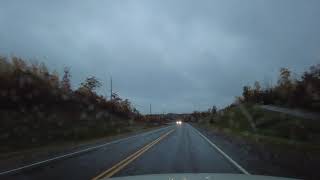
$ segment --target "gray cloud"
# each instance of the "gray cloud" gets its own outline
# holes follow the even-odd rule
[[[132,100],[142,112],[148,112],[148,107],[151,102],[155,112],[187,112],[195,109],[203,110],[214,104],[222,107],[232,102],[235,96],[240,95],[243,85],[251,83],[255,80],[274,82],[279,68],[285,66],[297,72],[301,72],[305,70],[311,65],[319,62],[320,38],[319,34],[320,30],[320,13],[318,1],[283,0],[233,1],[173,1],[166,0],[156,1],[54,1],[29,1],[23,4],[19,1],[0,1],[0,54],[5,55],[15,54],[27,58],[36,58],[46,62],[53,69],[62,70],[63,66],[70,66],[73,74],[73,83],[75,88],[87,75],[94,75],[104,82],[104,87],[98,91],[103,94],[108,87],[107,80],[112,73],[115,90],[121,95]]]

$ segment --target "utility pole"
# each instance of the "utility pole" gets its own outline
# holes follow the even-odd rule
[[[108,85],[107,87],[108,81],[107,77],[105,80],[106,80],[106,89],[105,96],[107,100],[107,95],[109,90],[108,89]]]
[[[111,101],[113,96],[112,87],[112,75],[110,78],[110,99]]]
[[[152,111],[151,107],[152,109],[151,103],[149,108],[150,112],[150,116],[152,112]]]

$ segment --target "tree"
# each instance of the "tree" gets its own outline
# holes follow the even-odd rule
[[[50,76],[50,80],[49,81],[51,85],[52,86],[56,88],[60,87],[59,86],[59,76],[58,72],[54,70]]]
[[[64,69],[64,73],[61,84],[62,88],[65,92],[70,92],[71,90],[71,82],[70,78],[71,80],[70,68],[66,67]]]
[[[261,87],[259,82],[257,81],[256,80],[254,84],[255,90],[256,92],[260,92],[261,91]]]
[[[13,69],[12,64],[8,61],[6,57],[0,56],[0,73],[11,73]]]
[[[249,102],[251,98],[251,87],[249,86],[245,86],[243,87],[243,91],[242,95],[244,99],[245,102]]]
[[[39,77],[40,77],[47,81],[50,81],[50,75],[47,67],[42,61],[39,65]]]
[[[253,98],[254,102],[258,103],[261,102],[262,99],[261,94],[261,87],[259,82],[257,81],[255,81],[254,86],[253,94]]]
[[[212,114],[216,114],[217,110],[216,106],[214,105],[213,104],[211,111]]]
[[[316,110],[320,110],[320,64],[313,66],[310,67],[309,71],[304,72],[302,79],[298,84],[297,89],[295,93],[296,99],[297,97],[297,102],[304,102],[300,105]]]
[[[39,65],[39,70],[40,74],[47,76],[49,74],[48,69],[44,63],[42,61]]]
[[[36,60],[32,60],[31,63],[31,72],[36,75],[40,74],[39,73],[39,62]]]
[[[81,82],[81,87],[79,88],[87,90],[89,92],[94,93],[95,90],[101,86],[101,84],[97,79],[96,77],[92,76],[87,78],[86,79],[82,84]]]
[[[125,99],[122,103],[122,108],[124,112],[124,113],[128,115],[132,110],[130,101],[127,99]]]
[[[12,61],[13,67],[14,67],[16,71],[26,71],[27,67],[27,64],[21,59],[17,57],[12,57]]]
[[[291,71],[287,68],[281,68],[280,71],[280,76],[278,81],[278,85],[281,86],[286,86],[290,84],[291,84]]]
[[[294,89],[294,88],[293,84],[291,80],[291,71],[287,68],[281,68],[280,71],[279,79],[278,81],[278,85],[275,89],[278,97],[277,98],[279,102],[277,103],[286,104],[290,104],[289,100],[293,93]]]

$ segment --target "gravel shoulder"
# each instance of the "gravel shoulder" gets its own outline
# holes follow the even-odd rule
[[[268,144],[258,139],[254,140],[236,135],[232,133],[198,124],[192,123],[191,125],[197,129],[212,141],[234,160],[238,163],[251,174],[264,175],[286,177],[306,179],[320,179],[320,173],[318,170],[320,163],[320,151],[310,152],[298,149],[293,146],[291,148],[275,145]]]

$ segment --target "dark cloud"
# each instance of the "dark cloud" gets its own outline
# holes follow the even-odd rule
[[[7,55],[13,53],[22,57],[39,59],[46,62],[53,69],[61,69],[65,66],[70,66],[73,74],[73,83],[75,87],[88,75],[96,75],[105,85],[100,91],[103,95],[108,87],[107,81],[112,73],[114,81],[114,88],[121,95],[132,100],[142,112],[148,112],[148,107],[151,102],[155,112],[186,112],[195,109],[202,110],[214,104],[222,107],[233,101],[234,96],[240,95],[243,85],[259,80],[263,82],[274,82],[279,68],[285,66],[297,72],[301,72],[311,65],[319,62],[320,38],[318,34],[320,30],[320,13],[318,1],[285,0],[231,1],[173,1],[169,0],[153,1],[88,1],[84,2],[74,1],[29,1],[25,3],[18,1],[0,1],[0,54]]]

